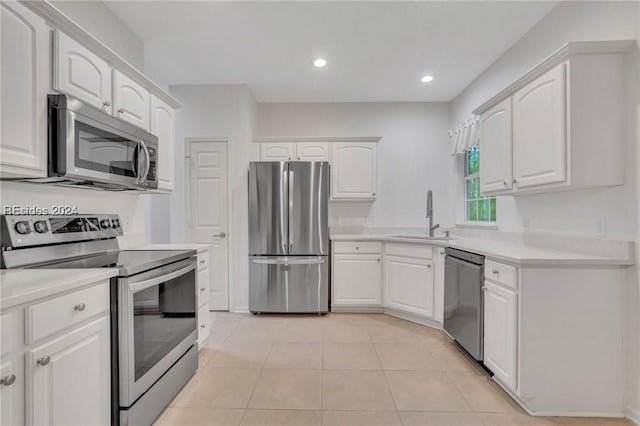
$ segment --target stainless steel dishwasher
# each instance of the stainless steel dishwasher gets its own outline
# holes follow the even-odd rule
[[[446,248],[444,298],[444,330],[472,356],[479,361],[483,361],[483,286],[484,276],[483,272],[484,256],[451,248]]]

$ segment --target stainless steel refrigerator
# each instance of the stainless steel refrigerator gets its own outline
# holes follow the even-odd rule
[[[329,162],[250,162],[249,172],[249,310],[254,313],[326,313],[328,309],[329,242],[328,227]]]

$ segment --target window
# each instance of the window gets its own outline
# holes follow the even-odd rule
[[[496,201],[495,197],[485,197],[480,194],[479,174],[480,162],[480,151],[479,146],[473,146],[466,152],[465,165],[465,193],[466,215],[466,220],[473,222],[496,222]]]

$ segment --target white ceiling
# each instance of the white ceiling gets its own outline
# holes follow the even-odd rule
[[[106,1],[107,6],[127,24],[145,43],[145,68],[168,84],[247,84],[259,102],[449,101],[540,20],[558,2],[527,1],[509,2],[368,2],[270,2]],[[324,57],[328,63],[323,69],[314,68],[311,61],[318,56]],[[424,74],[433,74],[434,81],[426,84],[419,81]]]

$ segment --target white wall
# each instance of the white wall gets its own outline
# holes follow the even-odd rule
[[[634,39],[637,35],[637,2],[562,2],[554,9],[452,101],[452,125],[466,119],[475,108],[568,41],[618,39]],[[602,236],[601,230],[605,229],[605,235],[634,238],[637,227],[637,207],[635,203],[635,175],[636,171],[634,130],[631,124],[628,142],[627,184],[621,187],[564,193],[498,198],[498,223],[500,231],[548,230]],[[637,103],[637,98],[629,100],[631,104]],[[630,112],[631,123],[636,120]]]
[[[443,103],[303,103],[297,104],[260,103],[258,107],[258,112],[255,137],[307,136],[381,136],[377,151],[378,163],[376,202],[370,203],[362,202],[356,203],[334,202],[331,207],[332,222],[336,225],[363,225],[381,227],[426,227],[426,191],[431,188],[434,193],[434,221],[444,227],[453,225],[451,208],[453,181],[450,177],[453,160],[449,155],[449,148],[446,133],[449,123],[449,104]]]
[[[176,163],[175,188],[171,195],[155,196],[150,199],[149,223],[152,229],[162,230],[156,235],[152,235],[153,242],[186,242],[185,227],[185,212],[184,147],[184,138],[204,138],[229,139],[229,146],[231,162],[229,166],[229,183],[232,191],[230,201],[233,212],[228,230],[232,263],[230,271],[230,282],[233,287],[233,303],[231,310],[248,310],[248,236],[247,173],[249,157],[249,145],[252,138],[252,124],[255,114],[255,100],[245,85],[228,85],[222,86],[208,85],[206,86],[171,86],[170,91],[184,106],[176,112],[175,135],[175,149]],[[159,211],[165,212],[156,216]]]
[[[119,214],[125,236],[119,240],[122,247],[141,245],[146,242],[145,229],[145,210],[144,196],[136,193],[120,193],[83,189],[67,188],[45,185],[1,181],[0,186],[0,198],[3,210],[5,206],[15,205],[25,207],[32,206],[49,209],[53,206],[76,206],[79,214]]]
[[[140,70],[144,71],[144,44],[132,30],[101,1],[80,1],[52,0],[51,3],[83,28],[134,66]]]

